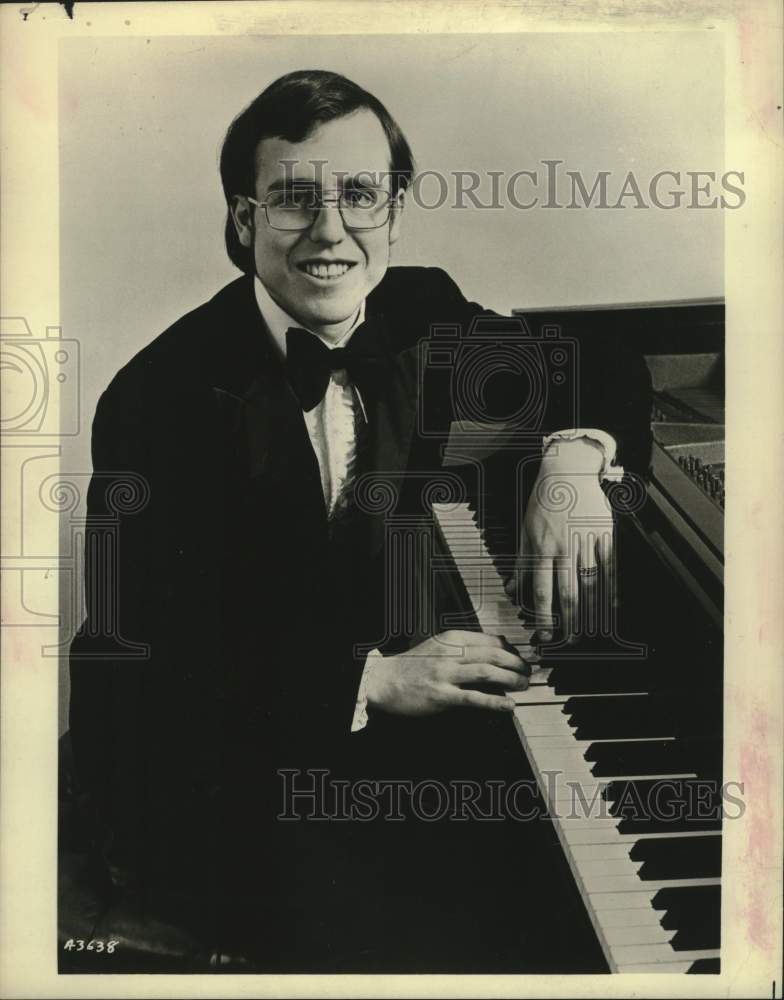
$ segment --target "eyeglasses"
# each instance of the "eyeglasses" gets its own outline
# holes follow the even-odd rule
[[[304,231],[314,224],[323,206],[336,203],[345,228],[351,230],[371,230],[384,226],[389,219],[391,211],[391,196],[388,192],[370,188],[346,189],[334,198],[327,198],[310,188],[273,191],[263,202],[247,196],[247,201],[264,210],[267,222],[271,228],[283,231]]]

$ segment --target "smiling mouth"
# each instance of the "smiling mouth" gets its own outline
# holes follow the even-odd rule
[[[344,276],[349,270],[355,266],[355,262],[349,262],[345,261],[324,263],[325,262],[306,261],[297,265],[298,269],[305,274],[312,278],[323,281],[330,281],[338,279]]]

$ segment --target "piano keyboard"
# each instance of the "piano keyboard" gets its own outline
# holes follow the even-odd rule
[[[630,818],[617,807],[632,790],[641,796],[658,788],[653,782],[671,782],[675,795],[687,793],[700,776],[700,745],[689,741],[689,722],[644,669],[630,665],[592,661],[534,670],[528,691],[513,694],[515,725],[609,966],[612,972],[719,972],[721,832],[720,813],[695,821],[688,815],[658,821],[649,813]],[[468,504],[434,504],[432,508],[483,631],[505,637],[525,658],[532,657],[531,634],[506,592],[473,511]]]

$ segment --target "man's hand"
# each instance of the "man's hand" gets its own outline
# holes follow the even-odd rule
[[[574,440],[558,440],[551,445],[544,457],[524,515],[516,573],[507,586],[507,593],[521,595],[520,586],[527,573],[532,577],[535,616],[539,642],[552,642],[555,623],[553,607],[554,588],[553,575],[555,570],[562,617],[561,637],[570,642],[581,632],[578,617],[581,602],[586,614],[597,614],[598,579],[601,568],[605,595],[613,602],[615,581],[612,569],[613,522],[612,510],[600,485],[599,474],[603,460],[603,451],[599,445],[586,438]]]
[[[508,691],[521,691],[527,688],[530,668],[519,656],[505,648],[501,638],[479,632],[450,630],[426,640],[405,653],[375,660],[367,687],[368,706],[391,713],[415,716],[434,714],[457,706],[467,706],[505,712],[513,711],[514,703],[502,694],[493,694],[467,689],[467,685],[491,684]]]

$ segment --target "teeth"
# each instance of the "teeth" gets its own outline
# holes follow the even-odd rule
[[[321,264],[311,263],[304,263],[303,270],[311,276],[321,278],[333,278],[341,276],[348,271],[350,265],[342,263]]]

